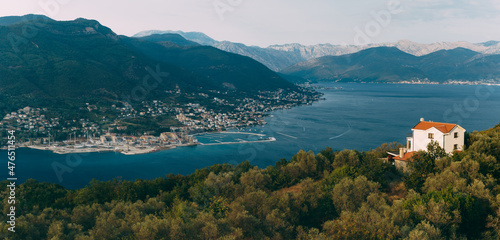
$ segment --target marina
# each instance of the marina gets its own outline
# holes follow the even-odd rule
[[[69,141],[64,143],[46,144],[37,144],[21,143],[16,147],[24,147],[38,150],[51,151],[57,154],[99,153],[110,152],[115,152],[127,155],[135,155],[144,154],[173,149],[180,147],[187,147],[200,145],[204,146],[227,145],[232,144],[259,143],[276,141],[276,138],[272,137],[266,137],[266,135],[261,133],[241,132],[221,131],[221,132],[190,135],[188,137],[191,141],[165,144],[159,144],[156,140],[147,141],[131,144],[129,142],[123,141],[113,140],[109,142],[102,140],[107,138],[97,139],[88,138],[86,142],[73,142]],[[230,138],[223,140],[215,139],[211,139],[214,135],[230,136],[239,135],[246,136],[246,140],[239,138]],[[205,136],[208,141],[201,142],[194,136]],[[250,135],[258,138],[248,139]],[[149,136],[145,138],[152,138],[154,137]]]

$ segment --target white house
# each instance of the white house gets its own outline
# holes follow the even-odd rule
[[[422,117],[419,123],[414,127],[412,129],[412,136],[407,137],[407,142],[406,147],[408,152],[410,152],[422,150],[427,151],[427,145],[432,141],[438,142],[440,147],[442,147],[447,153],[451,153],[455,151],[459,151],[463,150],[464,142],[464,138],[466,130],[457,124],[445,123],[434,122],[430,121],[425,121]]]
[[[419,123],[412,128],[412,135],[407,137],[406,147],[400,149],[399,154],[388,152],[389,156],[389,160],[393,160],[397,168],[406,169],[406,162],[412,157],[414,153],[420,150],[427,151],[427,146],[431,141],[438,142],[440,147],[441,147],[449,154],[455,151],[462,151],[463,149],[465,138],[465,134],[466,130],[457,124],[445,123],[426,121],[422,118],[421,118]]]

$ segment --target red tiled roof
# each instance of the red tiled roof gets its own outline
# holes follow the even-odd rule
[[[416,125],[413,129],[421,130],[425,130],[429,129],[433,127],[440,131],[444,133],[449,133],[457,124],[433,122],[422,121]]]
[[[412,152],[406,152],[403,157],[404,158],[399,158],[401,157],[397,156],[392,159],[396,160],[407,161],[415,154],[413,153],[417,153],[414,151]]]

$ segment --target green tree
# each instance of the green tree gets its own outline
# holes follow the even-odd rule
[[[379,193],[380,185],[379,183],[368,181],[366,177],[360,176],[354,179],[348,178],[343,179],[332,189],[332,197],[335,207],[339,213],[343,211],[353,211],[357,210],[370,194],[375,193]]]
[[[435,158],[432,154],[423,151],[419,151],[413,155],[408,165],[408,172],[404,178],[404,182],[407,189],[413,189],[416,191],[421,192],[421,190],[424,185],[424,183],[428,176],[436,171]]]

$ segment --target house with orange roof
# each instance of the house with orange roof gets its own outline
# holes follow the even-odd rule
[[[407,151],[410,152],[422,150],[427,151],[427,145],[432,141],[438,142],[440,147],[443,148],[449,155],[455,151],[460,151],[463,149],[465,138],[465,134],[466,130],[457,124],[435,122],[429,121],[425,121],[422,117],[420,121],[416,126],[412,128],[412,136],[407,137]]]
[[[414,153],[420,150],[427,151],[427,145],[433,141],[438,143],[440,147],[444,149],[446,153],[450,154],[456,151],[462,151],[464,146],[466,130],[457,124],[426,121],[422,118],[421,118],[419,123],[412,128],[412,133],[406,138],[406,147],[400,149],[399,154],[389,152],[388,161],[394,161],[394,165],[399,169],[406,170],[406,163],[411,160]]]

